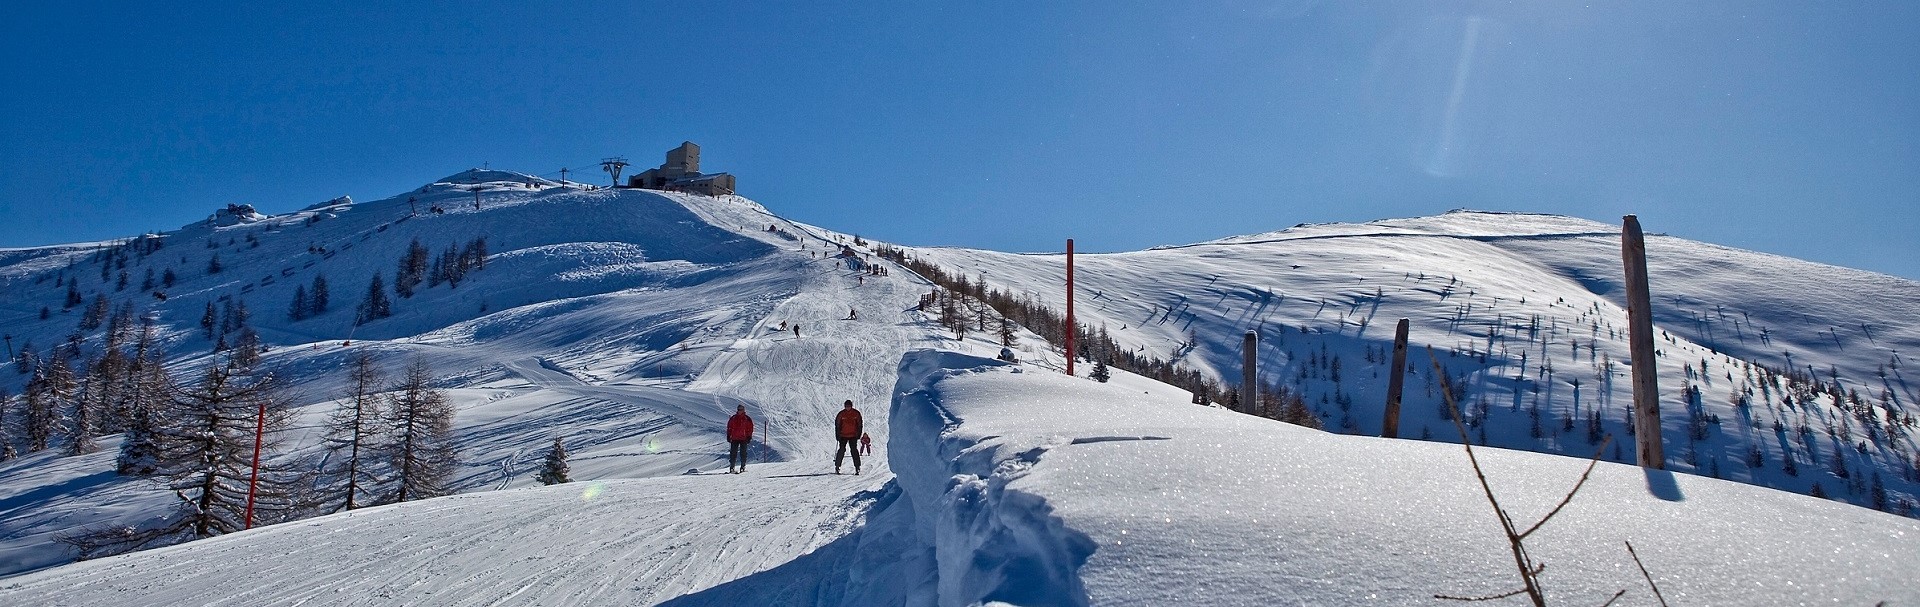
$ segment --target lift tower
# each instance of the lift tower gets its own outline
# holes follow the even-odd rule
[[[609,173],[612,178],[614,188],[618,187],[620,174],[625,167],[629,165],[628,161],[622,157],[613,157],[604,159],[601,163],[602,169]]]

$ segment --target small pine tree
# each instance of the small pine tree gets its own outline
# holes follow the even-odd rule
[[[1106,383],[1110,378],[1110,373],[1104,361],[1096,361],[1093,369],[1089,377],[1101,383]]]
[[[126,434],[116,461],[116,473],[125,476],[148,476],[156,473],[160,467],[159,457],[163,450],[159,428],[159,421],[167,404],[166,395],[170,380],[158,356],[147,359],[136,359],[130,379],[129,411]]]
[[[303,286],[297,286],[289,306],[288,316],[291,321],[297,321],[304,320],[311,311],[311,303],[306,288]]]
[[[426,247],[421,244],[418,239],[414,239],[410,244],[407,251],[400,260],[394,281],[394,292],[402,298],[409,298],[414,294],[416,286],[422,281],[428,269],[429,253]]]
[[[104,294],[98,294],[84,312],[78,326],[81,331],[88,331],[98,329],[105,321],[111,309],[111,305]]]
[[[362,350],[356,357],[347,385],[348,391],[340,407],[328,421],[327,447],[338,459],[325,474],[328,478],[338,478],[341,494],[339,508],[349,510],[365,505],[362,494],[377,495],[380,480],[376,472],[375,454],[381,450],[383,408],[377,394],[382,378],[371,354]]]
[[[323,275],[315,275],[310,291],[310,300],[311,306],[308,317],[317,317],[328,311],[330,300],[327,281]]]
[[[163,287],[170,288],[173,286],[177,279],[176,275],[172,269],[168,267],[162,274],[161,283]]]
[[[392,501],[404,501],[439,496],[447,493],[446,482],[456,464],[452,433],[453,406],[445,393],[431,387],[431,371],[425,359],[415,359],[407,368],[400,384],[394,387],[387,409],[388,425],[391,431],[384,459],[398,486]]]
[[[207,274],[211,275],[221,273],[223,266],[217,253],[216,255],[211,256],[207,265]]]
[[[571,482],[568,473],[567,454],[561,437],[554,437],[553,446],[545,458],[543,467],[536,477],[542,484],[549,485]]]
[[[215,338],[215,330],[217,326],[218,316],[214,303],[209,301],[206,305],[204,313],[200,319],[199,323],[203,330],[203,334],[206,339],[210,341]]]
[[[367,294],[357,309],[356,325],[362,324],[391,316],[391,304],[385,293],[385,289],[380,274],[376,273],[371,279]]]

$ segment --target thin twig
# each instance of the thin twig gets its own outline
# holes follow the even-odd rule
[[[1523,590],[1536,607],[1545,607],[1544,592],[1539,588],[1536,577],[1538,570],[1534,568],[1524,546],[1522,537],[1517,533],[1512,519],[1500,505],[1482,469],[1472,448],[1471,440],[1462,421],[1463,415],[1456,403],[1447,376],[1431,346],[1426,346],[1435,374],[1439,380],[1444,399],[1450,409],[1454,424],[1479,483],[1501,523],[1523,583]]]
[[[1523,587],[1506,593],[1479,597],[1461,597],[1438,594],[1433,595],[1434,598],[1467,602],[1473,602],[1495,600],[1515,596],[1527,592],[1527,588]]]
[[[1599,446],[1582,476],[1564,497],[1562,501],[1534,525],[1519,535],[1523,539],[1542,527],[1567,505],[1587,480],[1599,461],[1601,456],[1612,437],[1608,435]]]
[[[1648,572],[1629,541],[1625,542],[1629,552],[1643,576],[1649,584],[1662,607],[1668,607],[1660,591]]]
[[[1621,589],[1606,602],[1599,607],[1610,607],[1619,598],[1624,595],[1627,591],[1626,589]]]

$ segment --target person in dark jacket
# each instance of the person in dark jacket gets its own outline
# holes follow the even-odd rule
[[[850,452],[854,463],[854,474],[859,474],[861,467],[861,456],[858,449],[857,442],[864,432],[861,414],[854,406],[852,400],[846,400],[841,411],[836,415],[834,423],[835,433],[838,443],[835,460],[835,474],[841,474],[843,457]]]
[[[747,415],[744,405],[739,405],[735,413],[727,422],[727,439],[730,445],[729,454],[729,473],[744,473],[748,457],[748,446],[752,440],[754,432],[754,423],[751,417]],[[735,462],[738,462],[736,471]]]

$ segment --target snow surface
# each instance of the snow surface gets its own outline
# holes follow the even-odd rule
[[[1059,605],[1391,605],[1439,603],[1431,595],[1481,596],[1519,587],[1504,539],[1460,446],[1418,441],[1339,436],[1197,405],[1131,377],[1104,384],[953,353],[921,351],[905,359],[889,448],[901,485],[920,517],[921,535],[936,537],[941,606],[983,601]],[[1920,598],[1912,573],[1920,558],[1920,522],[1849,506],[1725,481],[1602,462],[1571,504],[1527,544],[1531,554],[1548,566],[1542,582],[1555,604],[1598,604],[1625,588],[1624,604],[1651,604],[1653,597],[1624,548],[1631,541],[1671,605],[1907,604]],[[1477,452],[1502,504],[1527,526],[1555,505],[1583,471],[1583,460],[1483,447]]]
[[[863,278],[864,258],[830,258],[851,236],[782,219],[746,198],[571,187],[505,171],[465,171],[388,200],[330,203],[240,226],[187,225],[129,270],[175,268],[182,280],[162,300],[100,280],[96,246],[0,250],[0,325],[44,348],[71,332],[76,311],[39,321],[37,311],[65,294],[51,275],[79,276],[85,293],[104,292],[158,316],[176,374],[211,361],[195,321],[208,301],[244,297],[269,345],[267,366],[296,384],[304,417],[284,438],[311,455],[353,355],[373,351],[392,366],[424,354],[457,404],[458,495],[334,514],[156,550],[78,563],[53,537],[98,524],[137,524],[172,497],[148,483],[112,475],[113,438],[102,452],[69,458],[41,452],[0,464],[0,575],[0,605],[270,604],[865,605],[1067,604],[1404,604],[1438,592],[1472,594],[1510,587],[1492,515],[1467,483],[1458,445],[1334,436],[1188,404],[1186,392],[1121,373],[1108,385],[1059,375],[1062,359],[1025,333],[1017,366],[984,360],[999,347],[979,338],[956,342],[913,304],[931,285],[903,269]],[[1914,599],[1915,589],[1886,571],[1910,571],[1916,556],[1914,522],[1854,507],[1682,474],[1645,476],[1633,467],[1607,466],[1538,541],[1554,596],[1597,599],[1624,587],[1645,598],[1617,541],[1634,540],[1668,594],[1698,605]],[[1173,290],[1193,298],[1123,340],[1153,348],[1184,330],[1210,332],[1231,324],[1206,319],[1197,263],[1218,264],[1230,242],[1100,257],[1138,278],[1082,291],[1081,309],[1122,322]],[[375,271],[388,276],[413,238],[435,251],[485,235],[492,255],[467,281],[395,300],[396,316],[355,328],[350,311]],[[1458,227],[1469,239],[1418,236],[1454,248],[1436,267],[1495,275],[1462,290],[1543,288],[1538,268],[1558,263],[1559,285],[1605,307],[1606,297],[1565,276],[1589,263],[1577,255],[1542,261],[1486,248],[1499,229]],[[1487,461],[1504,498],[1521,514],[1537,511],[1577,476],[1580,460],[1489,449]],[[830,415],[848,398],[861,406],[877,449],[860,476],[831,475]],[[747,475],[724,475],[723,418],[745,403],[764,432]],[[1404,263],[1370,243],[1345,249],[1289,251],[1332,267],[1308,284],[1345,294],[1343,262]],[[1047,257],[948,251],[1001,279],[1046,284]],[[283,315],[293,289],[322,272],[332,282],[333,312],[296,323]],[[531,478],[553,436],[566,438],[575,484],[540,488]],[[1394,232],[1444,234],[1461,216],[1401,221]],[[1320,320],[1296,317],[1357,342],[1379,333]],[[1887,326],[1881,342],[1904,345],[1912,332]],[[202,270],[215,254],[230,268],[216,275]],[[1381,228],[1331,226],[1311,230],[1363,233]],[[1893,316],[1910,305],[1894,283]],[[1308,297],[1287,289],[1276,310]],[[1298,240],[1294,231],[1248,240]]]
[[[1434,347],[1447,371],[1467,385],[1462,407],[1485,401],[1487,444],[1588,458],[1586,416],[1599,411],[1604,430],[1625,447],[1607,459],[1632,464],[1625,408],[1632,404],[1619,227],[1581,219],[1541,214],[1456,211],[1437,216],[1347,224],[1304,225],[1275,232],[1134,252],[1076,255],[1077,321],[1108,332],[1121,347],[1178,363],[1237,387],[1243,332],[1258,331],[1262,382],[1284,384],[1302,395],[1332,432],[1378,435],[1382,424],[1388,359],[1397,319],[1410,319],[1409,374],[1399,427],[1401,436],[1455,441],[1423,347]],[[1919,445],[1909,436],[1873,441],[1861,452],[1867,429],[1826,398],[1785,405],[1779,389],[1753,391],[1751,413],[1733,406],[1734,391],[1759,386],[1745,375],[1761,366],[1798,371],[1858,392],[1880,418],[1886,408],[1916,414],[1920,387],[1903,376],[1912,353],[1920,350],[1920,282],[1652,234],[1646,240],[1657,340],[1664,439],[1669,468],[1807,494],[1816,482],[1837,499],[1867,506],[1871,493],[1828,470],[1834,447],[1843,446],[1852,469],[1878,471],[1892,499],[1920,507]],[[1064,255],[905,247],[907,255],[1064,310]],[[1699,389],[1698,413],[1719,418],[1703,441],[1688,441],[1689,408],[1679,395],[1689,385]],[[1797,477],[1780,469],[1788,453],[1799,463]],[[1804,443],[1792,438],[1803,425],[1820,436]],[[1750,448],[1763,452],[1762,466],[1747,466]],[[1853,440],[1841,440],[1829,429],[1849,425]],[[1540,434],[1533,432],[1533,408],[1541,411]],[[1328,359],[1343,363],[1335,381]]]

